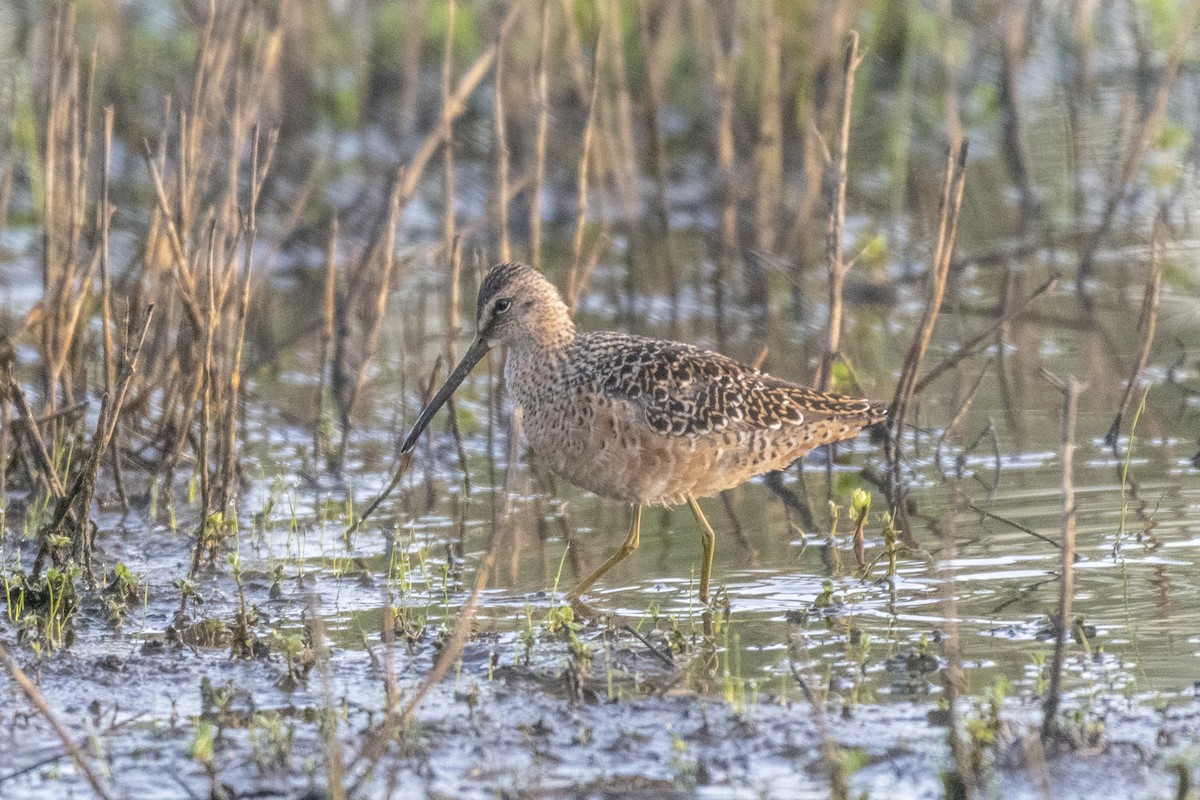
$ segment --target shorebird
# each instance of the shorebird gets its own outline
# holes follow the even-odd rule
[[[479,361],[494,347],[508,346],[505,379],[515,402],[522,407],[527,444],[556,474],[593,493],[633,505],[629,534],[615,553],[571,590],[568,597],[574,601],[639,546],[641,513],[645,506],[689,504],[702,532],[703,556],[699,579],[699,598],[707,606],[716,535],[696,500],[739,485],[754,476],[783,468],[818,446],[850,438],[886,417],[886,407],[868,401],[819,391],[775,378],[723,355],[687,344],[616,332],[578,332],[557,288],[533,267],[508,262],[491,268],[480,286],[477,302],[477,334],[456,368],[421,411],[401,449],[410,452],[433,417]]]

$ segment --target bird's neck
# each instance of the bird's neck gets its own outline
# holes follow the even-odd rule
[[[569,356],[568,352],[576,337],[576,330],[564,305],[544,319],[544,323],[509,343],[505,374],[507,384],[519,404],[528,406],[539,398],[548,397],[561,390],[561,382],[565,379]]]

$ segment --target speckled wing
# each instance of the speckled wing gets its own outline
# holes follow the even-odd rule
[[[588,378],[596,383],[594,388],[616,398],[627,400],[643,408],[647,424],[657,433],[669,436],[698,436],[730,430],[773,430],[831,420],[854,420],[854,431],[885,418],[885,410],[867,401],[821,392],[786,382],[753,369],[723,355],[685,344],[622,334],[582,334],[592,358]]]

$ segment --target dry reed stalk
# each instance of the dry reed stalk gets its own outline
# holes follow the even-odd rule
[[[334,340],[337,287],[337,266],[339,235],[339,218],[335,215],[331,221],[330,232],[326,250],[325,277],[322,299],[322,320],[319,345],[320,356],[317,393],[315,398],[313,439],[314,467],[319,470],[322,454],[322,419],[324,414],[325,396],[329,381],[330,360],[332,355],[331,348]]]
[[[842,106],[836,153],[832,166],[833,176],[830,195],[827,234],[829,309],[826,344],[815,383],[820,391],[828,388],[832,367],[840,352],[840,342],[843,324],[843,303],[844,283],[851,265],[844,263],[843,248],[849,139],[856,72],[863,58],[859,51],[859,36],[857,31],[851,31],[843,65]]]
[[[114,211],[110,205],[110,177],[113,134],[114,110],[112,106],[104,108],[103,127],[100,203],[97,213],[100,233],[99,254],[102,342],[105,394],[111,394],[116,381],[116,366],[112,327],[112,290],[109,272],[109,245],[111,217]],[[122,474],[120,454],[120,435],[119,427],[114,430],[114,442],[110,452],[114,482],[118,497],[123,507],[128,509],[129,503]]]
[[[57,502],[62,500],[66,493],[60,478],[55,469],[39,425],[21,385],[13,376],[11,366],[7,369],[8,379],[7,394],[11,399],[20,417],[25,435],[29,441],[31,451],[42,481],[46,486],[51,498]]]
[[[12,196],[13,186],[13,178],[15,170],[15,156],[12,151],[10,143],[6,143],[2,154],[0,154],[0,235],[7,229],[8,213]],[[15,101],[16,93],[12,93],[12,100],[7,110],[8,118],[12,119],[15,115],[11,106]]]
[[[734,131],[735,113],[734,90],[735,70],[740,47],[735,6],[691,0],[689,14],[695,40],[702,43],[707,42],[713,77],[713,87],[716,112],[712,140],[715,144],[719,179],[712,203],[720,208],[718,234],[712,249],[715,254],[710,283],[717,350],[725,349],[728,331],[726,293],[738,251],[738,196],[736,180],[736,155]]]
[[[947,665],[943,674],[948,725],[949,748],[954,769],[946,778],[954,781],[953,789],[947,784],[947,797],[956,800],[972,800],[976,795],[975,771],[972,767],[968,741],[962,714],[962,702],[967,693],[962,657],[956,580],[952,571],[943,571],[940,602],[944,636],[942,646]],[[957,558],[956,520],[959,508],[946,516],[943,522],[935,526],[942,529],[942,544],[941,563],[953,563]]]
[[[933,260],[931,266],[927,301],[904,363],[889,414],[889,425],[894,436],[898,437],[904,423],[908,404],[914,393],[917,372],[924,358],[938,317],[948,275],[964,185],[967,144],[965,140],[957,152],[949,151],[939,207],[940,215]]]
[[[1023,1],[1007,5],[1002,14],[1004,28],[999,79],[1001,118],[1001,141],[1005,165],[1018,193],[1018,216],[1014,237],[1019,241],[1026,240],[1033,224],[1037,206],[1032,180],[1022,112],[1023,83],[1021,73],[1030,52],[1036,14],[1032,4]],[[1024,419],[1018,407],[1018,398],[1023,396],[1023,372],[1009,364],[1014,358],[1009,351],[1021,352],[1024,348],[1014,340],[1014,325],[1005,318],[996,331],[997,381],[1008,425],[1018,445],[1024,441]],[[1025,294],[1026,269],[1011,258],[1003,260],[1002,304],[1006,318],[1013,303]]]
[[[1162,238],[1164,234],[1161,214],[1155,218],[1151,242],[1151,261],[1149,278],[1144,294],[1140,318],[1137,327],[1143,333],[1141,350],[1128,378],[1123,395],[1114,419],[1105,436],[1105,441],[1116,455],[1121,426],[1136,387],[1149,360],[1156,332],[1162,281]]]
[[[565,36],[564,51],[567,56],[563,59],[568,67],[577,96],[582,99],[590,94],[591,81],[594,77],[586,67],[586,57],[584,44],[576,17],[576,0],[560,0],[560,18],[564,20]],[[592,0],[594,8],[596,0]]]
[[[495,192],[499,238],[498,249],[500,262],[505,263],[511,261],[511,252],[509,232],[509,185],[510,153],[507,140],[507,132],[504,97],[505,92],[503,51],[506,40],[503,28],[496,48],[493,88],[493,119],[496,154],[496,183]]]
[[[646,249],[655,267],[666,279],[669,303],[668,336],[673,339],[679,337],[679,305],[681,284],[671,224],[668,197],[668,174],[665,133],[662,122],[663,109],[667,103],[666,86],[670,71],[672,51],[677,46],[678,8],[675,4],[659,4],[649,0],[640,0],[638,4],[640,19],[639,34],[646,61],[647,85],[643,103],[645,138],[648,148],[647,157],[653,188],[650,197],[650,216],[653,226],[649,240],[659,245]]]
[[[1058,714],[1062,688],[1062,671],[1066,656],[1066,644],[1074,629],[1073,613],[1075,544],[1076,540],[1076,503],[1073,479],[1076,422],[1079,394],[1087,387],[1072,376],[1061,379],[1043,370],[1043,376],[1062,392],[1064,399],[1061,439],[1062,477],[1061,481],[1062,503],[1062,535],[1060,559],[1060,587],[1054,652],[1050,668],[1049,689],[1045,699],[1042,738],[1049,739],[1059,732]]]
[[[146,143],[144,150],[156,202],[140,283],[145,297],[163,309],[142,384],[142,398],[161,390],[160,411],[152,438],[160,447],[158,474],[169,505],[173,493],[175,472],[189,446],[197,460],[202,508],[229,512],[237,476],[237,433],[245,327],[248,316],[260,196],[278,137],[273,133],[264,145],[255,119],[268,86],[278,74],[282,25],[276,24],[263,31],[260,16],[243,1],[217,11],[214,3],[209,6],[195,61],[190,96],[177,113],[169,112],[156,152]],[[244,203],[239,194],[244,153],[248,152],[250,197]],[[246,59],[243,45],[247,40],[256,44]]]
[[[945,129],[950,148],[955,149],[963,138],[963,128],[959,111],[958,86],[958,77],[951,48],[946,48],[941,62],[943,86],[943,102]],[[938,13],[941,26],[940,33],[943,41],[948,43],[952,41],[953,8],[951,0],[938,0]]]
[[[500,25],[496,40],[485,49],[459,79],[446,107],[443,111],[444,118],[454,121],[465,111],[467,100],[482,81],[494,63],[498,49],[498,42],[503,40],[518,14],[521,4],[513,2]],[[445,125],[438,125],[422,142],[404,169],[400,195],[403,207],[415,193],[424,170],[444,141]]]
[[[572,258],[566,293],[567,305],[573,315],[579,300],[586,287],[591,273],[582,262],[588,210],[588,185],[591,168],[593,140],[595,132],[603,54],[603,38],[598,36],[595,46],[587,119],[584,128],[581,153],[577,171],[577,214],[572,243]]]
[[[902,534],[907,538],[912,538],[907,521],[907,508],[900,481],[902,436],[909,405],[914,395],[916,377],[928,348],[940,311],[952,260],[965,182],[965,171],[968,143],[964,138],[956,152],[952,150],[948,152],[945,177],[940,200],[940,215],[933,260],[931,265],[927,300],[922,316],[905,359],[889,411],[889,443],[887,448],[889,465],[887,486],[890,504]]]
[[[782,202],[783,180],[783,120],[782,97],[782,27],[777,0],[768,0],[759,4],[761,15],[761,28],[764,39],[761,57],[762,71],[762,93],[760,99],[757,138],[754,153],[754,171],[755,179],[754,202],[755,246],[764,254],[774,253],[776,248],[778,217]],[[857,34],[853,41],[857,53]]]
[[[536,70],[537,102],[537,116],[534,161],[534,177],[530,200],[530,215],[531,245],[530,262],[535,269],[542,270],[542,206],[546,177],[546,159],[549,113],[549,60],[550,0],[541,0],[540,42]]]
[[[811,689],[812,673],[808,666],[807,651],[802,664],[798,665],[793,658],[789,666],[793,676],[812,709],[819,738],[819,745],[827,779],[829,781],[832,800],[849,800],[850,796],[849,782],[838,745],[833,738],[825,706],[825,697],[820,697]]]
[[[983,381],[986,376],[991,365],[990,360],[980,372],[971,386],[959,402],[958,409],[939,437],[934,450],[934,463],[938,470],[944,474],[941,461],[943,449],[946,440],[957,432],[970,408]],[[962,464],[960,456],[956,473],[956,479],[961,477],[960,473]]]
[[[339,712],[334,702],[333,685],[330,662],[331,650],[316,593],[307,597],[307,627],[312,643],[312,649],[316,657],[321,678],[323,707],[322,711],[323,719],[320,728],[325,766],[325,783],[329,800],[345,800],[346,795],[344,783],[345,769],[341,743],[338,738]]]
[[[455,224],[456,218],[454,205],[455,197],[455,179],[453,137],[453,121],[448,113],[452,82],[454,30],[457,6],[455,0],[450,0],[447,4],[447,28],[444,42],[441,77],[442,135],[444,137],[443,158],[444,187],[443,192],[443,251],[445,259],[451,259],[457,235]]]
[[[1018,240],[1023,239],[1030,227],[1036,207],[1036,199],[1032,182],[1022,116],[1022,101],[1023,83],[1020,73],[1027,59],[1032,38],[1035,10],[1032,3],[1022,0],[1008,5],[1003,9],[1004,28],[999,79],[1002,142],[1006,165],[1018,192],[1019,215],[1016,232]]]
[[[332,389],[339,408],[341,439],[335,462],[339,471],[344,460],[351,429],[351,417],[367,378],[367,370],[375,354],[390,293],[395,262],[395,238],[401,212],[406,169],[400,168],[394,174],[385,215],[378,221],[366,254],[347,278],[347,295],[341,300],[342,313],[335,346]],[[362,341],[351,345],[350,336],[358,336]],[[351,347],[357,360],[349,362]],[[361,330],[352,327],[352,321],[359,322]]]
[[[205,546],[209,545],[215,556],[216,533],[214,526],[221,524],[210,516],[213,506],[212,486],[210,470],[211,448],[210,434],[214,396],[213,353],[217,321],[217,308],[215,279],[216,223],[215,219],[210,223],[204,286],[207,303],[204,309],[203,345],[201,350],[199,392],[200,410],[197,461],[200,485],[199,494],[199,518],[191,567],[188,574],[190,580],[198,571]],[[188,595],[184,593],[182,598],[185,603]]]
[[[393,180],[386,219],[377,227],[367,256],[347,279],[347,294],[343,303],[343,325],[337,329],[332,386],[339,408],[342,436],[335,462],[337,469],[343,463],[350,429],[350,418],[366,378],[366,369],[376,350],[381,323],[386,309],[395,258],[394,249],[395,233],[401,213],[416,191],[425,168],[441,146],[446,142],[450,125],[465,110],[467,100],[493,65],[499,45],[494,41],[477,58],[460,79],[443,104],[441,123],[425,138],[408,164],[398,170]],[[354,332],[349,329],[351,314],[363,315],[365,345],[359,350],[360,360],[354,368],[346,364],[348,337]],[[497,41],[502,40],[516,17],[519,5],[513,3],[501,24]],[[378,262],[380,266],[370,281],[366,280],[371,262]]]
[[[112,441],[129,386],[136,371],[138,359],[151,320],[153,309],[152,304],[147,310],[136,332],[130,339],[123,354],[121,368],[112,392],[105,392],[88,456],[73,481],[70,490],[63,493],[56,503],[53,518],[39,532],[39,547],[32,571],[35,578],[40,572],[49,551],[51,536],[66,532],[71,538],[72,556],[76,563],[84,567],[89,581],[94,581],[91,571],[94,526],[90,513],[96,482],[104,455]]]
[[[834,62],[844,58],[844,45],[858,13],[857,7],[845,0],[811,8],[806,17],[804,48],[809,55],[802,61],[801,84],[796,100],[798,105],[797,117],[809,122],[796,132],[802,141],[791,149],[798,150],[802,175],[800,193],[783,247],[791,262],[790,275],[791,313],[796,321],[804,319],[807,301],[805,287],[809,283],[808,272],[813,258],[810,243],[817,204],[826,193],[825,177],[831,156],[820,130],[835,128],[836,97],[833,93],[822,90],[827,75],[836,68]]]
[[[71,738],[69,734],[52,710],[37,686],[28,676],[4,646],[0,642],[0,661],[30,703],[49,725],[67,753],[97,796],[105,800],[111,797],[96,771],[92,768],[83,751]]]
[[[597,0],[597,12],[600,35],[607,36],[608,72],[612,87],[611,109],[604,115],[608,122],[609,135],[603,138],[609,151],[605,160],[610,168],[620,208],[623,226],[629,237],[631,253],[639,256],[644,252],[643,233],[639,222],[640,214],[640,174],[638,170],[640,159],[634,131],[633,114],[633,103],[629,87],[621,18],[621,7],[618,0]],[[632,279],[632,274],[627,272],[627,279]]]
[[[221,464],[218,506],[226,514],[232,505],[235,484],[237,480],[237,431],[242,382],[242,365],[254,270],[254,256],[257,242],[258,222],[257,212],[263,185],[272,165],[279,134],[277,129],[271,131],[267,139],[265,153],[260,152],[260,127],[255,123],[251,137],[250,192],[244,217],[241,222],[243,249],[240,295],[234,314],[232,329],[232,343],[229,349],[230,362],[225,379],[224,417],[222,421],[225,438]]]
[[[1097,223],[1080,245],[1077,279],[1077,291],[1082,298],[1086,295],[1085,281],[1094,273],[1094,259],[1100,243],[1110,228],[1118,208],[1146,152],[1157,135],[1166,116],[1168,101],[1179,77],[1180,68],[1200,16],[1200,1],[1195,0],[1184,8],[1180,15],[1176,37],[1173,42],[1157,88],[1144,116],[1140,119],[1131,143],[1119,165],[1115,166],[1112,175],[1106,184],[1109,188]]]
[[[444,165],[444,197],[443,250],[450,273],[446,307],[446,363],[457,364],[457,341],[460,334],[459,315],[461,288],[461,244],[456,230],[454,165],[452,135],[452,120],[445,114],[451,94],[453,57],[453,30],[457,4],[451,0],[447,6],[448,24],[443,54],[441,96],[445,142],[443,149]],[[452,396],[447,402],[449,426],[455,442],[463,483],[464,498],[469,498],[471,485],[465,448],[457,422],[457,408]],[[466,514],[465,502],[461,513]]]
[[[57,410],[60,400],[69,405],[78,394],[86,394],[86,372],[83,362],[84,309],[90,305],[90,287],[100,258],[97,251],[87,256],[82,225],[89,197],[86,184],[91,133],[91,94],[93,86],[94,64],[84,89],[78,51],[74,44],[77,14],[73,5],[60,6],[54,15],[47,81],[48,86],[43,147],[44,185],[42,232],[42,323],[40,336],[42,404],[47,411]]]
[[[713,44],[714,78],[716,84],[718,108],[717,137],[717,159],[720,176],[721,209],[720,240],[713,281],[713,296],[717,342],[719,348],[724,348],[727,335],[725,287],[733,274],[738,245],[738,209],[739,197],[736,174],[736,146],[734,134],[736,65],[740,54],[740,38],[734,19],[728,19],[729,25],[711,25],[713,29],[709,37]],[[727,32],[728,44],[723,43],[722,29]]]

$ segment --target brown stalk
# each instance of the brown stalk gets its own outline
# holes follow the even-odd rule
[[[546,172],[546,159],[549,113],[549,65],[550,1],[542,0],[540,32],[540,44],[537,63],[537,104],[538,108],[534,160],[534,179],[530,197],[531,263],[535,269],[542,270],[542,201],[545,188]]]
[[[20,416],[26,434],[30,440],[31,448],[40,475],[52,498],[57,501],[61,501],[66,493],[61,481],[55,470],[39,426],[23,390],[12,374],[11,363],[8,371],[8,392]]]
[[[457,6],[455,0],[450,0],[447,4],[447,28],[444,43],[441,78],[442,134],[444,139],[443,156],[444,185],[443,198],[443,251],[446,258],[451,259],[455,241],[457,236],[455,227],[456,219],[454,204],[455,196],[455,177],[453,143],[453,121],[449,114],[452,79],[454,30]]]
[[[56,201],[59,129],[61,115],[59,93],[59,75],[64,21],[61,7],[54,20],[51,38],[49,92],[43,162],[46,179],[43,200],[42,261],[42,280],[45,311],[41,329],[42,375],[42,393],[47,407],[52,410],[55,403],[55,379],[52,368],[54,358],[57,328],[54,322],[58,306],[53,290],[57,275],[58,236],[54,226],[57,214]],[[74,7],[69,5],[65,11],[73,17]]]
[[[943,677],[949,731],[948,735],[950,754],[955,769],[947,777],[947,796],[963,800],[972,800],[976,795],[975,771],[972,765],[962,712],[963,699],[966,695],[966,683],[962,660],[956,581],[952,570],[943,569],[940,601],[944,635],[942,648],[947,663]],[[957,560],[956,513],[945,515],[944,521],[934,526],[942,529],[942,552],[940,560],[943,564]],[[949,781],[953,781],[955,792],[950,789]]]
[[[757,248],[764,254],[775,253],[778,217],[782,195],[783,143],[782,82],[782,27],[777,0],[768,0],[761,3],[763,46],[762,58],[763,85],[759,108],[759,125],[754,155],[755,190],[754,195],[755,239]],[[852,47],[857,54],[857,34],[853,35]],[[848,118],[843,125],[848,129]]]
[[[99,266],[101,286],[101,317],[104,370],[104,393],[111,394],[116,380],[117,369],[112,330],[112,291],[108,265],[109,253],[110,223],[113,211],[110,206],[109,191],[113,134],[114,110],[111,105],[104,108],[103,123],[101,190],[100,206],[98,212],[100,232],[99,257]],[[116,490],[122,506],[127,508],[129,504],[121,469],[119,428],[114,431],[114,445],[111,452],[113,474]]]
[[[809,685],[815,681],[812,671],[809,667],[809,658],[805,650],[803,662],[798,665],[793,657],[790,667],[793,676],[812,709],[817,730],[824,771],[829,782],[832,800],[849,800],[850,796],[849,782],[838,745],[833,738],[825,705],[825,697],[817,694]]]
[[[325,278],[322,305],[322,321],[320,337],[320,358],[318,383],[314,413],[313,450],[314,468],[320,469],[322,450],[322,419],[324,411],[325,396],[329,380],[330,359],[332,354],[331,347],[333,342],[336,307],[337,285],[337,259],[339,232],[339,219],[335,215],[331,222],[330,233],[326,251]]]
[[[344,304],[343,323],[338,329],[337,345],[335,349],[333,390],[338,400],[342,434],[336,461],[339,470],[344,459],[351,427],[351,417],[367,378],[367,368],[376,351],[390,292],[395,261],[395,237],[401,211],[405,169],[400,168],[394,176],[386,215],[377,225],[367,254],[347,281],[348,294]],[[356,313],[365,317],[361,352],[352,370],[345,362],[351,333],[349,316]],[[373,290],[374,297],[365,296]]]
[[[1162,247],[1163,225],[1161,215],[1155,217],[1151,246],[1151,256],[1150,275],[1144,294],[1141,314],[1138,325],[1143,334],[1141,350],[1127,381],[1124,392],[1115,417],[1105,436],[1105,441],[1117,454],[1117,445],[1124,416],[1127,411],[1136,387],[1149,360],[1156,332],[1162,279]]]
[[[98,265],[98,253],[86,256],[82,232],[88,197],[86,182],[91,131],[91,100],[94,64],[86,83],[81,77],[79,53],[75,45],[76,11],[73,5],[63,4],[55,13],[51,40],[43,154],[44,174],[42,280],[41,374],[43,407],[52,412],[60,402],[73,403],[75,395],[86,392],[86,371],[82,360],[83,310],[89,303],[92,278]]]
[[[516,18],[521,4],[513,2],[500,26],[497,41],[488,46],[477,58],[459,80],[443,113],[445,119],[456,120],[465,110],[467,100],[481,82],[493,64],[498,50],[498,42],[502,40]],[[414,195],[425,168],[445,139],[445,125],[438,125],[423,141],[403,171],[400,194],[403,206]]]
[[[1048,740],[1060,731],[1058,715],[1062,688],[1062,671],[1066,656],[1067,640],[1074,632],[1073,611],[1075,543],[1076,539],[1076,503],[1073,479],[1073,469],[1075,445],[1075,432],[1079,394],[1087,387],[1071,376],[1063,380],[1043,370],[1043,376],[1062,392],[1064,398],[1061,440],[1062,476],[1061,484],[1062,498],[1062,534],[1060,568],[1060,587],[1054,653],[1050,669],[1049,690],[1044,702],[1044,714],[1041,738]]]
[[[331,649],[320,607],[315,592],[307,598],[307,626],[312,642],[312,649],[316,656],[321,677],[323,706],[322,711],[323,723],[320,727],[322,738],[322,747],[325,764],[325,782],[330,800],[345,800],[346,796],[344,782],[345,770],[341,743],[338,736],[339,713],[334,701],[332,672],[330,663]]]
[[[11,414],[10,393],[7,389],[12,383],[12,374],[13,352],[9,340],[0,339],[0,530],[5,529],[7,521],[8,490],[7,471],[10,455]]]
[[[446,139],[449,126],[465,109],[467,99],[490,69],[496,56],[498,45],[494,43],[486,48],[462,77],[444,105],[442,121],[425,139],[407,165],[398,170],[393,182],[387,215],[381,226],[377,227],[368,257],[350,276],[346,301],[347,317],[363,300],[360,295],[367,283],[375,284],[375,296],[366,311],[365,344],[357,367],[346,374],[345,360],[346,340],[350,333],[347,322],[338,331],[335,348],[333,390],[339,400],[342,436],[335,464],[343,464],[350,427],[350,418],[366,378],[366,368],[375,351],[388,297],[395,258],[395,234],[402,211],[415,192],[424,169]],[[503,38],[516,16],[519,4],[512,4],[501,25],[499,37]],[[367,265],[374,260],[381,264],[377,279],[364,281]]]
[[[940,204],[941,210],[933,261],[930,272],[929,293],[923,314],[904,362],[889,415],[889,423],[893,436],[898,436],[904,423],[908,404],[913,396],[916,383],[916,376],[929,345],[934,327],[939,316],[949,270],[950,258],[953,249],[964,185],[967,144],[965,140],[956,153],[952,151],[948,154],[947,166]]]
[[[56,504],[53,519],[40,531],[39,548],[32,574],[38,575],[46,557],[49,536],[62,532],[68,522],[75,562],[85,567],[91,579],[92,526],[90,511],[96,481],[104,455],[113,438],[126,395],[137,366],[138,357],[145,339],[153,310],[152,304],[147,309],[137,333],[131,339],[122,360],[122,366],[113,392],[104,395],[91,447],[86,461],[74,480],[69,492],[64,492]]]
[[[818,390],[827,390],[834,361],[838,358],[843,324],[843,301],[844,285],[850,266],[844,262],[843,245],[849,139],[856,72],[863,58],[859,51],[859,33],[851,30],[844,60],[842,107],[836,153],[832,167],[833,171],[827,232],[828,277],[829,291],[829,319],[827,325],[826,350],[822,357],[815,383]]]
[[[496,48],[493,90],[493,116],[496,153],[496,188],[497,225],[499,232],[499,258],[501,263],[508,263],[511,259],[509,232],[509,166],[510,153],[507,140],[504,97],[505,93],[503,49],[506,41],[505,29],[502,29]]]
[[[716,332],[718,347],[723,347],[727,333],[725,292],[727,283],[732,277],[738,245],[738,195],[736,177],[736,153],[734,133],[736,64],[740,51],[740,38],[731,18],[728,27],[728,45],[723,44],[723,37],[720,32],[722,26],[712,25],[713,30],[709,37],[713,42],[714,76],[718,98],[717,157],[720,175],[721,207],[720,241],[713,280],[713,296]]]
[[[957,150],[948,152],[946,172],[940,203],[940,218],[929,282],[928,298],[919,324],[903,364],[888,418],[889,432],[888,458],[889,464],[888,490],[889,500],[902,533],[907,538],[912,538],[907,521],[907,509],[900,483],[900,469],[903,431],[909,405],[914,395],[916,377],[928,348],[944,297],[956,236],[965,182],[965,167],[969,141],[964,139]]]
[[[643,103],[645,136],[648,149],[647,156],[653,187],[650,197],[650,215],[653,225],[651,240],[659,245],[648,249],[652,262],[666,279],[666,288],[670,303],[668,335],[672,338],[679,336],[679,304],[681,285],[672,232],[668,199],[668,175],[665,134],[662,123],[662,111],[666,103],[666,84],[671,63],[670,52],[676,45],[677,9],[674,4],[656,4],[648,0],[639,0],[640,23],[639,32],[646,59],[647,87]]]
[[[52,710],[37,686],[28,676],[4,646],[0,642],[0,661],[31,704],[49,725],[67,753],[97,796],[105,800],[111,797],[97,773],[92,767],[81,748],[72,740],[69,734]]]
[[[231,503],[237,476],[237,446],[238,414],[242,383],[242,364],[254,268],[254,256],[258,230],[257,210],[264,181],[272,164],[279,131],[274,129],[268,137],[265,154],[260,158],[260,131],[256,123],[251,138],[251,181],[248,208],[243,225],[243,257],[244,269],[241,274],[241,291],[235,313],[234,338],[225,389],[227,395],[224,405],[225,416],[223,421],[225,438],[219,490],[219,505],[223,513],[227,512]],[[229,273],[231,280],[238,270],[231,267]]]
[[[588,206],[588,185],[592,155],[592,148],[595,132],[601,72],[603,61],[603,37],[598,37],[596,42],[587,119],[583,134],[582,150],[577,172],[577,213],[572,244],[572,259],[567,288],[567,305],[573,315],[579,300],[586,287],[590,273],[582,262],[584,240],[586,229]]]
[[[980,372],[974,382],[959,402],[958,409],[949,423],[945,428],[940,436],[934,449],[934,462],[939,471],[942,471],[941,457],[946,439],[955,434],[969,410],[982,383],[991,365],[990,360]]]

